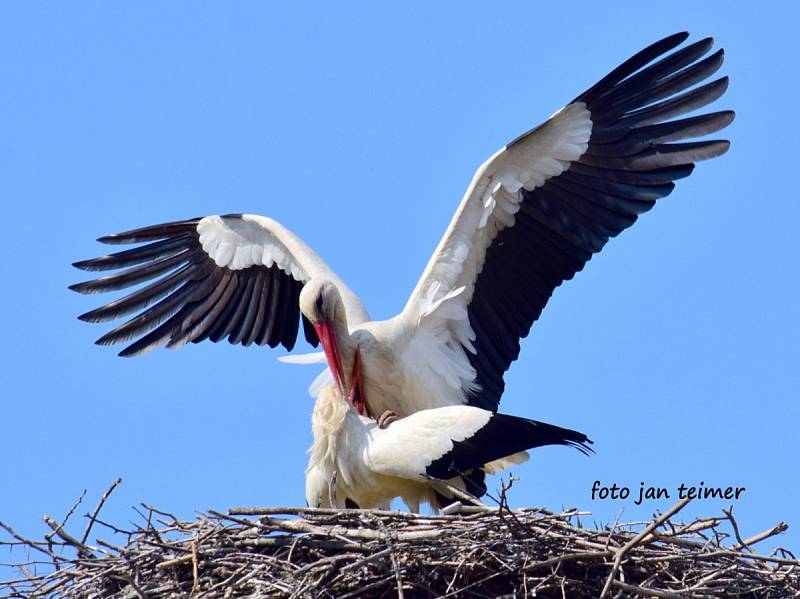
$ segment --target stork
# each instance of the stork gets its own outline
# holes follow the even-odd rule
[[[357,413],[357,409],[334,384],[326,384],[318,393],[312,418],[313,443],[306,475],[306,501],[310,507],[358,507],[366,509],[387,505],[394,497],[401,497],[411,511],[419,512],[420,503],[429,503],[435,510],[443,507],[454,498],[454,490],[480,496],[484,494],[483,475],[528,460],[527,449],[550,445],[570,445],[587,454],[591,452],[590,441],[583,433],[527,419],[496,413],[472,406],[460,405],[420,410],[385,429],[373,420]]]
[[[477,170],[456,212],[401,313],[387,320],[373,321],[359,298],[299,237],[269,217],[242,214],[203,217],[147,227],[100,238],[102,243],[146,245],[74,264],[87,271],[124,270],[72,286],[79,293],[96,293],[120,289],[156,279],[130,294],[80,316],[84,321],[103,322],[136,312],[134,317],[97,340],[101,345],[132,341],[119,355],[132,357],[162,345],[177,347],[206,340],[294,348],[301,322],[306,340],[315,348],[321,340],[324,352],[307,359],[326,361],[334,386],[366,416],[406,416],[425,409],[469,405],[496,413],[504,388],[504,374],[518,356],[521,344],[557,287],[574,276],[609,240],[631,225],[694,170],[694,162],[726,153],[729,141],[695,139],[724,129],[734,118],[732,110],[682,117],[718,99],[728,87],[727,76],[697,86],[713,75],[723,63],[722,49],[704,58],[714,45],[711,37],[680,47],[689,35],[678,32],[638,52],[544,122],[497,151]]]

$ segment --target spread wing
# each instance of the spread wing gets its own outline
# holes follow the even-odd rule
[[[495,411],[504,389],[503,375],[520,352],[520,342],[540,315],[554,290],[564,281],[572,278],[608,240],[633,224],[637,218],[674,189],[674,181],[690,175],[696,161],[719,156],[729,148],[728,141],[686,141],[719,131],[734,119],[733,111],[715,112],[687,118],[677,118],[719,99],[729,84],[726,77],[693,88],[716,72],[723,62],[722,49],[703,59],[714,43],[709,37],[663,56],[685,41],[689,34],[679,33],[666,38],[637,53],[538,127],[516,139],[491,157],[477,172],[449,226],[404,309],[403,316],[422,325],[427,318],[441,327],[446,320],[446,335],[438,334],[439,353],[463,353],[441,369],[460,373],[461,392],[467,402]],[[429,319],[436,305],[449,305],[445,319]],[[409,352],[422,351],[422,344],[411,342]],[[461,312],[452,306],[458,301]],[[422,354],[415,361],[424,362]]]
[[[74,264],[77,268],[89,271],[116,270],[120,272],[71,286],[72,290],[86,294],[114,291],[153,281],[129,294],[80,316],[81,321],[104,322],[135,313],[134,317],[100,338],[96,343],[105,345],[134,341],[120,352],[120,356],[134,356],[164,345],[176,347],[209,339],[216,342],[226,338],[233,344],[283,345],[288,351],[294,347],[302,319],[305,337],[314,347],[319,343],[314,329],[300,313],[298,298],[304,283],[316,276],[325,276],[333,280],[339,288],[349,317],[355,324],[369,319],[361,302],[301,239],[272,219],[253,215],[227,215],[199,218],[152,226],[100,238],[101,242],[111,244],[145,244],[135,248]]]

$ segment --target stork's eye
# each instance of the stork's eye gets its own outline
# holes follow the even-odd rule
[[[322,293],[320,293],[317,298],[315,304],[315,309],[316,307],[317,314],[320,318],[321,320],[324,315],[323,308],[323,297]]]

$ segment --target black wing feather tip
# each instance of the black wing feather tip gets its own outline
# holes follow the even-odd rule
[[[193,241],[192,237],[188,235],[180,235],[140,246],[135,248],[73,263],[74,267],[87,271],[102,271],[118,269],[155,260],[159,258],[173,254],[183,249],[191,249]]]
[[[689,45],[655,62],[651,63],[621,82],[607,89],[596,101],[605,105],[613,105],[642,93],[649,88],[655,88],[663,81],[669,79],[672,75],[685,67],[688,67],[703,56],[710,50],[711,46],[705,39]]]
[[[653,43],[636,53],[602,78],[594,85],[573,101],[587,101],[604,93],[604,89],[610,88],[624,80],[624,79],[655,59],[683,43],[690,36],[686,31],[673,34]]]
[[[594,448],[590,446],[593,445],[593,441],[587,437],[584,441],[568,441],[564,444],[577,450],[582,454],[588,457],[590,457],[597,454]]]
[[[137,357],[146,353],[147,353],[156,347],[150,347],[138,348],[130,346],[120,351],[117,355],[120,357],[125,358],[130,358]]]
[[[85,294],[97,293],[122,289],[136,285],[164,274],[180,266],[185,263],[197,260],[203,251],[199,246],[195,249],[185,247],[170,255],[162,256],[143,264],[123,270],[114,274],[101,277],[73,285],[69,289]]]
[[[97,241],[101,243],[114,245],[125,244],[138,243],[143,241],[161,239],[181,234],[196,233],[196,228],[202,217],[180,221],[176,221],[143,227],[109,235],[98,238]]]
[[[154,282],[128,295],[81,315],[80,319],[89,322],[102,322],[114,320],[138,310],[143,310],[166,295],[182,286],[186,281],[198,278],[209,270],[207,266],[188,263],[169,274]]]

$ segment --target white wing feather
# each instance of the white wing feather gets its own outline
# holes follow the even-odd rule
[[[319,352],[315,352],[300,354],[292,354],[278,357],[279,362],[302,365],[311,364],[317,364],[326,362],[325,353],[321,351]]]

